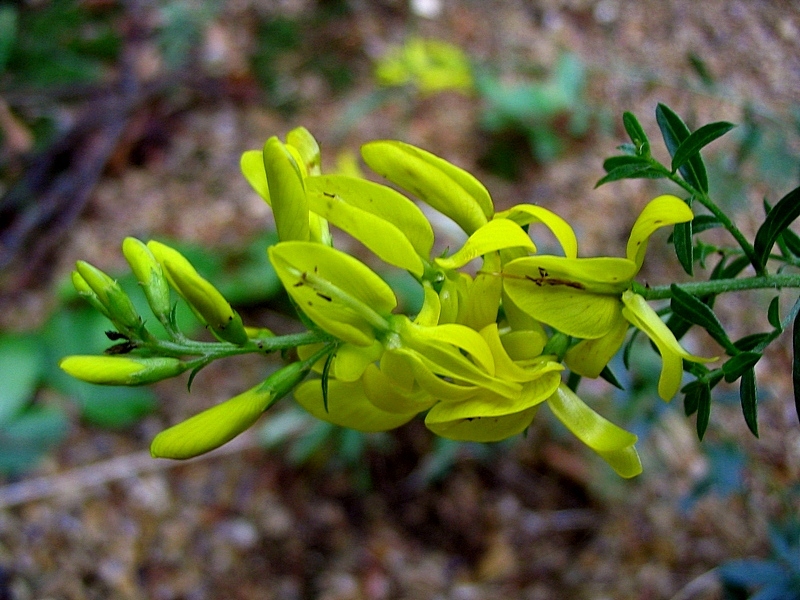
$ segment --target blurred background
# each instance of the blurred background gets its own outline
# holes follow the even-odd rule
[[[189,394],[183,378],[143,389],[98,388],[71,381],[55,365],[65,354],[102,352],[108,323],[77,300],[68,279],[77,258],[114,273],[141,303],[119,247],[126,235],[175,243],[237,307],[248,322],[286,333],[297,330],[263,248],[274,239],[269,209],[239,174],[239,155],[302,124],[321,142],[323,170],[355,169],[360,143],[388,137],[419,145],[469,170],[485,183],[499,208],[528,201],[556,211],[576,227],[583,256],[623,254],[629,230],[641,207],[657,193],[676,190],[651,181],[613,183],[593,190],[606,159],[625,140],[621,112],[634,111],[653,140],[659,139],[654,110],[659,101],[671,106],[691,127],[726,119],[740,126],[707,151],[712,195],[751,236],[761,219],[763,198],[776,202],[800,179],[800,9],[791,1],[464,0],[27,0],[0,4],[0,600],[111,598],[172,600],[237,599],[689,599],[756,598],[765,583],[783,582],[787,600],[800,585],[800,434],[793,404],[788,334],[758,365],[761,439],[747,432],[735,387],[717,387],[709,431],[701,445],[679,401],[667,406],[655,394],[660,359],[644,344],[628,370],[614,368],[627,391],[586,380],[581,393],[606,416],[639,434],[645,474],[623,482],[550,418],[539,418],[525,437],[497,444],[460,444],[432,438],[418,420],[390,434],[363,435],[314,421],[285,400],[248,433],[212,455],[185,463],[151,459],[146,448],[157,431],[251,386],[276,364],[255,357],[217,362],[198,375]],[[765,329],[768,293],[723,297],[716,307],[727,328],[740,336]],[[665,234],[654,240],[640,280],[658,284],[683,278]],[[419,305],[418,291],[405,278],[386,272],[407,311]],[[459,244],[458,233],[437,222],[441,247]],[[660,143],[653,143],[657,157],[669,157]]]

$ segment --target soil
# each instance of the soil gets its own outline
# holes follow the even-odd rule
[[[768,526],[800,510],[793,488],[800,475],[800,431],[792,402],[790,349],[783,338],[759,366],[761,439],[751,437],[735,404],[716,403],[709,432],[701,446],[679,403],[664,407],[651,394],[627,410],[653,415],[639,442],[646,473],[624,482],[548,418],[539,419],[525,438],[489,447],[460,446],[445,471],[436,474],[429,459],[445,455],[418,421],[376,440],[350,465],[330,446],[302,465],[292,460],[290,444],[266,451],[253,432],[222,451],[185,463],[152,460],[144,454],[155,432],[256,383],[262,365],[256,360],[208,368],[187,393],[183,379],[157,385],[161,408],[132,429],[115,433],[75,422],[67,442],[24,478],[0,486],[0,597],[14,600],[108,598],[131,600],[296,599],[352,600],[633,599],[714,600],[724,598],[714,568],[733,558],[769,556]],[[271,227],[270,211],[239,175],[239,155],[302,123],[322,144],[324,168],[333,169],[339,152],[376,138],[400,139],[429,149],[478,175],[501,208],[520,202],[536,202],[563,215],[578,231],[582,255],[621,255],[637,210],[661,188],[649,181],[593,186],[602,175],[602,162],[624,139],[621,111],[634,111],[656,140],[655,104],[665,102],[694,125],[719,120],[741,121],[746,105],[775,121],[787,123],[800,85],[800,12],[791,1],[569,0],[460,2],[347,1],[348,10],[318,21],[305,46],[275,59],[279,92],[292,96],[296,111],[289,116],[265,102],[246,60],[257,46],[256,21],[278,16],[311,21],[327,2],[231,0],[211,20],[200,51],[204,68],[229,84],[228,92],[155,120],[163,133],[112,163],[59,250],[48,288],[37,284],[5,294],[0,322],[7,330],[42,319],[55,306],[55,287],[81,258],[113,273],[125,268],[119,245],[125,236],[181,239],[214,247],[232,247]],[[403,92],[350,124],[345,115],[374,90],[370,61],[412,33],[460,45],[474,60],[500,68],[510,81],[526,70],[549,70],[563,51],[574,52],[589,69],[587,100],[598,120],[585,135],[570,139],[558,160],[537,164],[521,145],[521,177],[511,182],[483,168],[491,140],[479,126],[481,99],[450,92],[424,97]],[[738,488],[691,495],[713,469],[725,469],[707,450],[735,446],[743,459]],[[327,51],[346,58],[352,82],[341,91],[304,64]],[[776,199],[786,191],[753,184],[736,217],[751,234],[765,193]],[[674,258],[660,261],[651,253],[643,278],[658,283],[682,276]],[[583,389],[587,398],[622,415],[625,408],[608,386],[589,384]],[[743,299],[722,306],[720,318],[737,321],[748,334],[752,306]],[[258,306],[247,314],[280,331],[292,326]],[[714,84],[705,84],[689,58],[700,57]],[[142,60],[141,71],[159,73],[162,66]],[[432,17],[419,15],[428,4],[441,9]],[[713,354],[710,341],[695,340]]]

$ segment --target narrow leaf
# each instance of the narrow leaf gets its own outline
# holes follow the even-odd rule
[[[740,383],[740,397],[744,417],[748,427],[755,437],[759,438],[757,419],[757,391],[755,373],[754,368],[750,368],[742,375]]]
[[[788,250],[793,256],[798,257],[800,256],[800,237],[792,230],[787,228],[781,233],[780,237]]]
[[[758,352],[749,351],[737,354],[723,364],[722,369],[724,376],[726,382],[732,382],[737,380],[748,370],[752,368],[760,359],[762,354]]]
[[[624,391],[624,387],[619,381],[615,375],[610,368],[606,365],[600,373],[600,377],[615,387],[619,389]]]
[[[692,222],[693,226],[693,234],[700,233],[709,229],[720,227],[723,225],[718,219],[718,218],[712,215],[696,215]]]
[[[690,159],[699,154],[700,150],[732,129],[735,125],[728,122],[720,121],[705,125],[693,132],[684,140],[680,144],[673,156],[671,166],[673,172],[677,171],[680,167],[687,163]]]
[[[651,166],[635,164],[629,164],[620,166],[615,168],[595,184],[595,188],[607,183],[624,179],[656,179],[665,178],[667,174],[665,172]]]
[[[623,112],[623,124],[633,144],[636,148],[636,153],[641,156],[649,156],[650,144],[647,136],[643,128],[633,113],[627,112]]]
[[[623,156],[614,156],[606,159],[603,163],[603,167],[606,172],[609,172],[619,167],[631,165],[642,166],[648,166],[652,163],[646,158],[639,156],[621,155]]]
[[[664,104],[659,104],[656,110],[656,118],[666,146],[671,156],[674,157],[678,149],[685,140],[690,137],[691,132],[679,116]],[[685,180],[696,188],[704,192],[708,192],[708,183],[706,169],[701,157],[697,154],[689,159],[679,170]]]
[[[792,371],[793,387],[796,411],[800,421],[800,312],[794,319],[793,327],[792,344],[793,359],[792,364]]]
[[[326,358],[321,375],[321,387],[324,409],[327,414],[329,412],[328,407],[329,377],[331,367],[335,358],[336,352],[331,352]]]
[[[686,416],[689,417],[695,413],[698,409],[700,395],[705,392],[700,388],[708,389],[708,384],[704,381],[700,380],[696,380],[685,386],[682,391],[685,393],[684,402],[684,408]]]
[[[675,314],[688,321],[704,328],[722,346],[733,353],[735,352],[734,346],[711,308],[698,298],[687,292],[675,284],[671,284],[672,295],[671,302],[671,308]]]
[[[697,401],[697,407],[696,428],[699,440],[702,440],[709,424],[711,408],[711,396],[709,386],[701,386],[698,388]]]
[[[771,338],[771,333],[755,333],[742,337],[734,342],[734,346],[739,350],[743,352],[747,352],[752,350]]]
[[[693,276],[694,249],[692,237],[693,233],[693,221],[682,222],[675,224],[672,237],[677,257],[684,270],[688,275]]]
[[[800,214],[800,186],[786,194],[769,213],[757,232],[754,242],[755,258],[760,267],[764,268],[772,248],[778,238]]]
[[[770,303],[768,310],[768,320],[771,325],[778,331],[782,331],[782,326],[780,318],[779,309],[779,296],[775,296]]]

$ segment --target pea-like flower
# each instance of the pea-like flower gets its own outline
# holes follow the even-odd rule
[[[504,291],[514,304],[530,316],[568,335],[584,339],[566,354],[566,363],[575,373],[596,378],[622,344],[629,324],[641,329],[653,340],[661,353],[663,364],[658,393],[665,400],[671,399],[679,389],[682,370],[682,359],[697,362],[716,360],[695,356],[683,350],[673,335],[643,298],[629,290],[642,265],[650,236],[659,228],[691,220],[694,216],[686,203],[675,196],[662,195],[649,202],[634,224],[627,246],[626,258],[601,257],[595,258],[578,258],[574,256],[529,256],[512,260],[503,266]]]

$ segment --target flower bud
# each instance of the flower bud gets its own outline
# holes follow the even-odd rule
[[[111,320],[111,316],[108,312],[106,308],[99,299],[97,295],[88,284],[78,271],[73,271],[71,275],[73,285],[80,297],[85,299],[90,305],[110,320]]]
[[[171,310],[169,286],[160,264],[147,246],[136,238],[129,237],[124,240],[122,247],[123,252],[132,270],[143,290],[153,313],[160,319],[166,318]]]
[[[181,374],[188,368],[185,363],[176,358],[163,357],[155,358],[147,358],[128,356],[93,356],[76,355],[63,358],[59,363],[59,367],[71,376],[86,382],[101,385],[119,385],[134,386],[152,383]]]
[[[151,240],[147,246],[162,266],[166,278],[173,287],[186,301],[201,321],[208,325],[214,334],[221,339],[237,345],[246,344],[248,337],[241,318],[224,297],[211,283],[199,275],[190,262],[177,251],[165,245]]]
[[[77,261],[76,268],[79,275],[95,294],[98,300],[105,308],[107,314],[112,321],[123,329],[140,329],[142,321],[129,297],[122,289],[116,281],[99,269],[84,261]]]
[[[271,375],[262,383],[228,400],[210,408],[158,434],[151,444],[151,456],[160,458],[187,459],[212,450],[226,443],[252,426],[263,412],[288,393],[307,375],[309,369],[301,362],[295,362],[280,369]]]

